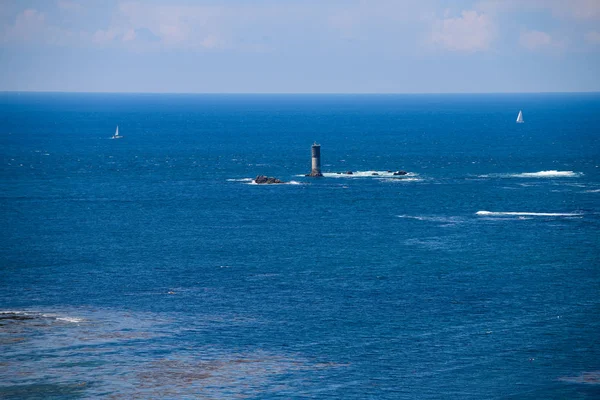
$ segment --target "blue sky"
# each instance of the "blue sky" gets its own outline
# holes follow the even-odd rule
[[[223,0],[219,1],[189,0],[18,0],[1,0],[0,5],[0,91],[186,92],[207,93],[430,93],[600,91],[600,0],[361,0]]]

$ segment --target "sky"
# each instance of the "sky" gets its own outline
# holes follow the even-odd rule
[[[126,92],[179,93],[442,93],[563,92],[600,91],[600,0],[219,0],[0,0],[0,91]]]

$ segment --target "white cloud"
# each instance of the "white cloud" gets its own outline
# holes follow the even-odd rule
[[[522,46],[531,50],[552,46],[552,38],[548,33],[534,30],[521,33],[520,37],[519,42]]]
[[[566,44],[564,40],[556,40],[548,33],[541,31],[533,30],[529,30],[521,33],[519,40],[520,45],[530,50],[560,49],[564,48]]]
[[[378,34],[388,38],[404,26],[406,21],[415,22],[424,8],[424,0],[405,0],[401,2],[394,0],[353,1],[342,6],[336,3],[326,2],[316,4],[293,1],[284,3],[267,1],[251,4],[244,2],[179,3],[173,2],[158,4],[133,0],[120,3],[110,26],[121,31],[146,29],[159,40],[144,43],[139,34],[128,46],[140,49],[152,49],[175,48],[193,50],[210,50],[223,49],[240,51],[263,52],[278,46],[307,45],[319,46],[327,40],[351,39],[372,40]],[[115,44],[120,43],[120,37],[114,37]]]
[[[59,8],[66,11],[79,12],[83,11],[83,7],[82,4],[74,1],[64,0],[59,0],[57,3],[58,8]]]
[[[28,44],[47,44],[59,46],[64,46],[82,43],[88,40],[90,35],[84,32],[65,29],[53,23],[48,19],[46,14],[31,8],[18,13],[15,18],[14,23],[6,25],[0,31],[0,43],[10,43],[19,45]]]
[[[253,17],[251,13],[245,13],[245,6],[218,6],[190,5],[179,5],[171,3],[157,4],[128,1],[119,4],[115,11],[108,27],[96,31],[92,36],[92,41],[97,45],[108,47],[123,47],[127,49],[138,51],[149,51],[165,49],[208,50],[222,49],[231,47],[231,41],[228,37],[237,27],[240,18],[247,20]]]
[[[600,45],[600,32],[596,31],[590,31],[586,33],[585,38],[588,43],[595,45]]]
[[[112,42],[119,36],[121,36],[121,32],[117,29],[112,27],[105,30],[98,30],[93,34],[92,39],[93,42],[100,45],[104,45],[108,44]]]
[[[128,29],[123,35],[123,36],[122,40],[125,42],[135,40],[136,36],[136,31],[133,29]]]
[[[551,12],[555,17],[585,20],[589,20],[600,19],[600,0],[483,0],[476,3],[475,9],[490,13],[528,11],[538,11],[545,10]]]
[[[203,39],[201,43],[202,47],[210,49],[212,48],[216,48],[221,47],[221,44],[219,38],[213,35],[209,35]]]
[[[245,52],[266,52],[294,47],[323,47],[341,40],[345,43],[372,43],[376,46],[389,41],[388,51],[397,51],[401,48],[417,47],[419,38],[430,32],[431,18],[424,18],[423,14],[434,15],[434,0],[354,0],[345,4],[327,1],[322,3],[305,2],[297,0],[287,2],[261,1],[251,3],[243,1],[225,2],[176,1],[166,0],[159,1],[117,0],[112,7],[98,2],[71,0],[53,0],[54,9],[45,6],[47,20],[41,32],[30,35],[32,44],[73,44],[89,46],[116,47],[138,51],[152,51],[170,49],[201,51],[230,50]],[[0,26],[0,41],[16,43],[24,39],[18,39],[14,29]],[[101,10],[102,17],[90,21],[91,15]],[[74,26],[80,27],[81,31],[72,30]]]
[[[567,15],[579,19],[596,19],[600,18],[600,0],[575,0],[561,1],[552,1],[553,11],[558,15]]]
[[[45,15],[34,9],[27,9],[16,16],[14,24],[6,26],[2,35],[2,41],[7,42],[14,41],[19,42],[32,40],[40,35],[46,26],[45,21]]]
[[[491,19],[485,14],[470,10],[462,11],[460,17],[438,20],[434,23],[433,32],[431,38],[432,42],[448,50],[455,51],[472,52],[488,50],[495,36],[495,28]]]
[[[222,29],[221,25],[228,17],[226,8],[221,6],[181,5],[153,5],[137,2],[127,2],[119,4],[118,13],[112,28],[124,32],[122,36],[112,38],[132,42],[136,39],[135,30],[146,29],[159,40],[143,43],[136,43],[140,46],[148,48],[162,48],[166,47],[194,49],[213,49],[226,46],[226,41],[220,38]]]

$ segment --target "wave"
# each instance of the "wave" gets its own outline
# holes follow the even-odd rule
[[[231,179],[227,179],[227,181],[232,182],[240,182],[245,183],[249,185],[257,185],[254,179],[255,178],[229,178]],[[277,185],[302,185],[303,183],[302,182],[291,180],[293,181],[285,182],[280,184],[276,184]],[[271,185],[264,185],[267,186],[273,186],[274,184],[269,184]]]
[[[389,182],[398,182],[402,183],[411,182],[419,182],[423,181],[423,179],[414,177],[411,177],[407,178],[387,178],[381,179],[382,181]]]
[[[519,178],[553,178],[574,177],[578,177],[583,175],[582,173],[570,171],[546,170],[548,171],[543,171],[527,173],[511,174],[510,177]]]
[[[80,323],[84,321],[84,320],[80,318],[68,317],[56,317],[56,320],[59,321],[67,322],[72,323]]]
[[[600,371],[591,371],[587,372],[584,372],[577,376],[565,376],[558,378],[559,381],[582,384],[596,385],[600,385]]]
[[[412,219],[421,221],[432,222],[451,224],[459,223],[464,221],[462,217],[444,216],[431,216],[423,215],[419,216],[403,215],[397,215],[398,218],[408,219]]]
[[[546,170],[546,171],[515,173],[489,174],[482,175],[478,175],[479,178],[567,178],[580,177],[584,175],[584,174],[580,172],[570,171]]]
[[[304,183],[292,180],[292,181],[274,184],[257,184],[254,179],[250,179],[250,181],[242,181],[249,185],[266,186],[271,186],[290,185],[300,185],[304,184]]]
[[[380,178],[378,179],[384,178],[398,180],[406,180],[417,177],[418,174],[408,172],[406,175],[394,175],[394,172],[373,170],[368,170],[366,171],[352,171],[352,174],[348,174],[344,172],[324,172],[323,175],[324,177],[333,178]]]
[[[482,211],[478,211],[474,214],[481,216],[524,216],[522,217],[530,216],[553,217],[576,217],[581,216],[584,214],[576,213],[549,213],[527,212],[500,212]]]
[[[0,311],[0,319],[3,320],[21,321],[26,320],[39,320],[56,321],[72,323],[80,323],[84,321],[83,319],[73,317],[57,315],[58,314],[36,312],[28,311]]]

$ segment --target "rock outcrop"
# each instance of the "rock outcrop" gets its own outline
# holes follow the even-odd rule
[[[406,175],[409,173],[403,170],[399,170],[401,171],[397,171],[392,174],[395,176],[401,176]]]
[[[261,175],[258,175],[253,181],[257,184],[280,184],[287,183],[285,182],[273,177],[269,177]]]

